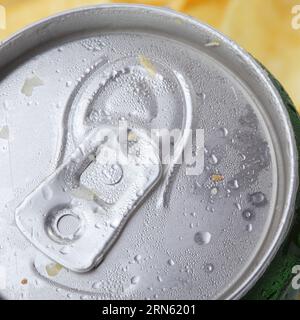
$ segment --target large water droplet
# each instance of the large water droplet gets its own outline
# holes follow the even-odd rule
[[[249,202],[254,205],[254,206],[259,207],[265,206],[267,202],[265,194],[261,192],[257,192],[250,195],[249,196]]]
[[[199,245],[204,245],[209,244],[209,243],[211,240],[211,234],[209,232],[205,232],[199,231],[201,232],[197,232],[194,236],[194,241]]]
[[[210,263],[208,263],[204,265],[203,268],[206,273],[212,273],[214,270],[214,265]]]

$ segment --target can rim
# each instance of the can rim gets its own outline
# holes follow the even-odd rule
[[[280,108],[280,110],[285,116],[282,121],[282,125],[288,137],[287,145],[289,148],[287,151],[290,157],[291,166],[290,171],[291,180],[289,180],[289,192],[285,203],[284,210],[285,221],[280,226],[276,233],[276,238],[274,238],[274,245],[268,249],[264,255],[264,259],[255,265],[252,277],[247,274],[247,279],[244,283],[243,288],[233,288],[232,293],[227,296],[224,292],[220,294],[220,300],[225,295],[227,299],[239,299],[251,289],[265,271],[275,256],[283,242],[287,233],[291,226],[293,219],[293,213],[297,194],[297,190],[299,182],[298,175],[298,154],[297,147],[292,125],[284,102],[281,96],[273,83],[261,65],[244,49],[235,42],[221,32],[206,24],[188,15],[166,8],[136,4],[103,4],[95,5],[85,6],[69,10],[65,10],[57,14],[55,14],[28,25],[13,34],[1,42],[0,47],[0,53],[3,48],[12,44],[22,36],[25,32],[39,27],[45,24],[55,18],[60,18],[72,14],[91,11],[91,10],[110,9],[138,10],[142,9],[154,14],[158,13],[176,18],[182,19],[213,36],[215,39],[220,40],[230,46],[231,50],[237,54],[252,70],[267,87]]]

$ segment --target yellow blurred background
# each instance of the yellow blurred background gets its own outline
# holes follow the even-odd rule
[[[293,17],[292,8],[296,5],[300,5],[300,0],[143,0],[110,1],[96,0],[0,0],[0,4],[6,8],[6,30],[0,30],[0,41],[4,39],[21,28],[40,19],[67,9],[88,5],[97,4],[122,2],[155,5],[168,7],[185,13],[195,17],[211,25],[231,38],[246,49],[265,65],[278,79],[284,86],[296,104],[298,111],[300,111],[300,30],[292,29],[292,21]]]

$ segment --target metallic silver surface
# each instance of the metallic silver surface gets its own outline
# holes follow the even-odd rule
[[[137,138],[135,143],[130,145],[128,149],[128,157],[111,157],[112,153],[120,152],[118,143],[119,135],[118,129],[110,126],[103,126],[92,131],[77,148],[67,161],[55,171],[52,175],[27,197],[16,210],[16,221],[19,228],[32,244],[49,257],[69,270],[76,272],[87,272],[98,266],[105,254],[109,249],[136,208],[158,181],[161,176],[161,168],[158,151],[147,136],[141,132],[135,134]]]
[[[69,12],[47,19],[24,30],[3,43],[0,48],[0,126],[1,130],[0,185],[0,265],[6,270],[7,284],[1,295],[8,299],[103,299],[107,298],[124,299],[231,299],[241,297],[255,282],[271,261],[287,232],[291,222],[298,183],[297,156],[293,132],[284,103],[265,71],[249,55],[228,39],[209,27],[190,18],[166,9],[127,5],[104,5]],[[138,208],[99,267],[86,274],[79,274],[63,269],[41,253],[24,238],[15,223],[15,208],[72,153],[85,136],[89,126],[94,127],[106,123],[115,125],[119,118],[125,118],[131,125],[146,128],[200,128],[205,130],[205,171],[199,176],[186,176],[183,164],[167,175],[165,188],[156,188]],[[88,108],[83,110],[77,107],[79,99],[87,101]]]

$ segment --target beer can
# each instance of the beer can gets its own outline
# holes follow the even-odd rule
[[[1,44],[0,49],[0,176],[0,292],[3,299],[238,299],[245,295],[263,274],[286,238],[294,217],[298,184],[298,156],[294,130],[287,110],[288,100],[270,75],[255,59],[229,39],[208,26],[169,9],[135,5],[101,5],[74,10],[46,19],[23,30]]]

